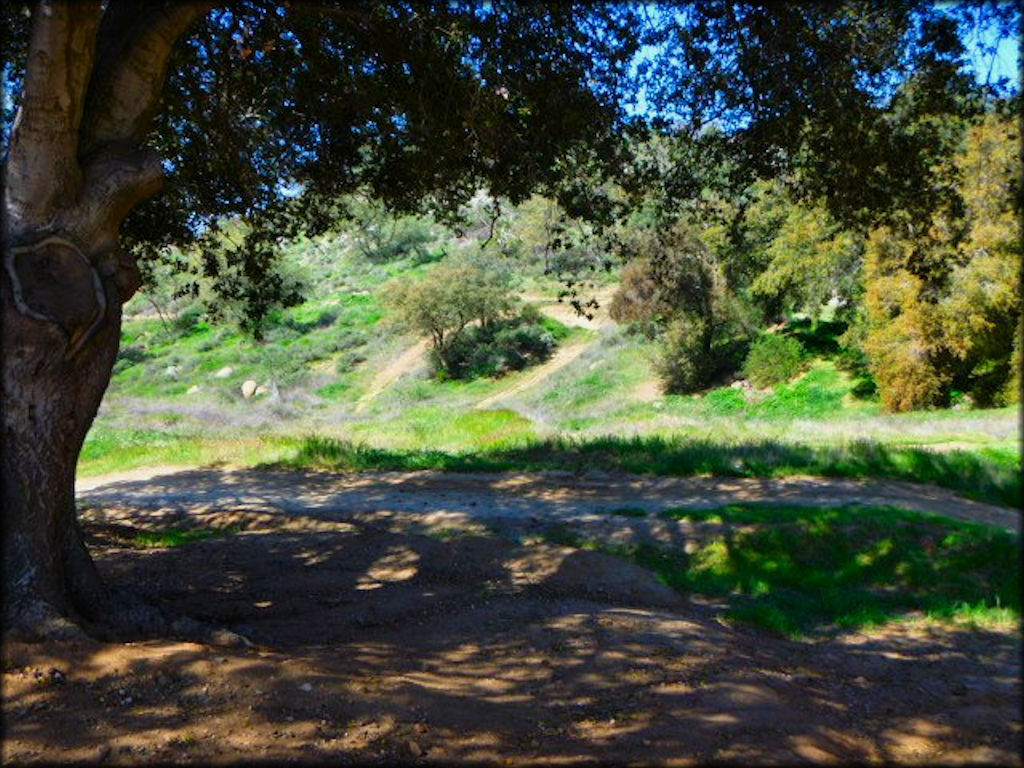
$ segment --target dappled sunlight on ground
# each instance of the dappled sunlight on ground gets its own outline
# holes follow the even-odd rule
[[[567,760],[683,762],[727,759],[786,762],[797,759],[834,762],[895,760],[921,764],[960,759],[1014,763],[1020,743],[1018,646],[1010,636],[942,629],[923,633],[899,627],[821,643],[797,643],[716,622],[697,606],[681,612],[524,594],[467,602],[465,587],[460,605],[413,618],[405,614],[356,630],[346,642],[321,642],[325,616],[292,610],[293,622],[305,626],[305,643],[276,644],[271,636],[254,650],[222,649],[168,641],[148,641],[127,645],[9,646],[5,666],[6,759],[87,760],[107,755],[117,761],[362,758],[556,763]],[[202,602],[214,611],[224,607],[214,593]],[[885,652],[894,646],[908,651],[898,658]],[[50,669],[62,670],[59,683],[50,678]]]
[[[4,644],[4,762],[230,762],[261,760],[499,761],[511,764],[642,761],[668,765],[725,760],[744,762],[1021,762],[1020,637],[1014,628],[980,628],[908,618],[877,628],[821,632],[799,641],[724,619],[716,599],[680,595],[642,567],[602,552],[574,549],[530,534],[555,521],[610,538],[665,540],[680,549],[716,521],[658,519],[647,513],[686,502],[709,505],[746,498],[851,500],[851,494],[898,494],[936,512],[994,515],[1009,528],[1018,512],[964,501],[948,491],[890,483],[813,480],[764,481],[513,474],[381,473],[348,477],[323,474],[197,470],[81,487],[83,531],[106,579],[134,586],[165,609],[232,628],[254,642],[253,647],[217,647],[167,640]],[[176,546],[139,546],[137,533],[171,528],[213,530],[218,534]]]
[[[728,503],[765,502],[828,506],[837,503],[896,504],[904,508],[992,524],[1010,530],[1020,530],[1020,511],[970,500],[937,486],[891,481],[812,477],[752,478],[732,477],[640,477],[596,471],[581,474],[563,471],[529,473],[373,472],[353,474],[301,471],[195,469],[130,480],[91,478],[79,482],[79,500],[86,505],[130,506],[134,515],[143,510],[197,510],[205,506],[231,507],[314,516],[332,520],[368,520],[415,514],[420,521],[436,525],[498,517],[532,517],[578,521],[602,519],[607,511],[620,507],[636,507],[652,513],[671,507],[709,508]]]

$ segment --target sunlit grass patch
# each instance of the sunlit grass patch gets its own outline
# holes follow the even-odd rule
[[[276,460],[295,452],[298,439],[273,435],[254,435],[225,438],[207,437],[195,433],[153,429],[118,429],[95,426],[86,439],[79,461],[77,472],[82,477],[99,475],[154,465],[205,466],[227,464],[245,466]]]
[[[934,620],[962,622],[977,626],[1003,625],[1020,619],[1021,595],[1020,537],[991,527],[950,520],[890,507],[852,505],[834,508],[746,504],[704,510],[678,509],[661,513],[667,519],[718,523],[695,534],[689,551],[651,543],[619,545],[585,539],[565,526],[550,527],[544,537],[553,543],[595,549],[619,556],[652,570],[663,583],[685,594],[702,594],[728,598],[727,617],[754,623],[790,636],[827,629],[871,626],[917,614]]]
[[[236,533],[239,529],[235,528],[217,529],[192,529],[172,528],[159,531],[143,531],[136,534],[132,539],[132,544],[137,547],[146,548],[169,548],[181,546],[194,542]]]
[[[392,450],[417,453],[420,446],[430,446],[455,453],[493,449],[523,444],[536,437],[531,420],[514,411],[502,409],[486,410],[467,410],[460,413],[430,405],[408,407],[389,419],[381,419],[354,425],[351,430],[354,437],[371,439],[375,445],[386,446]]]

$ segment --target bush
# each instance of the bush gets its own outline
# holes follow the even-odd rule
[[[762,388],[773,387],[786,382],[793,378],[800,370],[804,357],[804,350],[800,342],[791,337],[774,334],[767,334],[762,336],[753,343],[743,366],[744,375],[755,386]]]
[[[149,358],[149,354],[142,348],[130,345],[124,345],[120,347],[113,370],[113,375],[120,373],[130,367],[139,363],[143,362]]]
[[[713,357],[707,350],[707,320],[693,315],[683,315],[670,323],[661,337],[661,351],[655,365],[657,373],[663,384],[664,392],[672,394],[684,394],[694,392],[706,386],[712,377],[715,368]]]
[[[526,312],[518,316],[491,321],[486,325],[467,328],[448,348],[446,356],[446,366],[442,367],[436,353],[433,357],[436,374],[444,374],[444,378],[466,379],[484,376],[495,377],[544,361],[549,357],[555,346],[555,338],[538,321]]]
[[[424,278],[415,282],[397,279],[391,281],[384,288],[385,303],[391,310],[397,324],[430,337],[435,362],[452,377],[457,377],[453,361],[471,333],[471,324],[479,322],[481,329],[486,329],[513,309],[515,301],[511,291],[509,274],[497,264],[456,261],[441,263]]]

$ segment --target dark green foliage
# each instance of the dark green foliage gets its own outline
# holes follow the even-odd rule
[[[201,239],[216,252],[199,274],[216,275],[213,289],[225,298],[248,307],[241,319],[256,331],[270,307],[293,302],[293,287],[276,279],[275,244],[304,232],[316,234],[350,213],[335,205],[340,195],[359,190],[399,212],[434,210],[450,220],[481,186],[518,203],[537,188],[550,190],[578,209],[593,201],[592,191],[570,183],[573,165],[591,170],[618,162],[614,127],[622,112],[617,100],[632,51],[638,46],[637,10],[622,6],[501,6],[436,3],[427,8],[392,2],[362,6],[301,3],[283,5],[251,1],[212,11],[176,50],[153,137],[154,146],[174,169],[164,193],[134,212],[124,227],[129,247],[152,258],[163,257],[151,245]],[[365,238],[367,258],[387,261],[401,252],[426,258],[424,232],[402,224],[394,236]],[[253,229],[231,246],[214,240],[219,221],[240,215]]]
[[[779,334],[764,334],[753,343],[744,364],[743,372],[753,385],[762,388],[773,387],[786,382],[793,378],[800,370],[805,357],[804,348],[797,339]]]
[[[495,319],[484,325],[469,327],[452,342],[446,353],[446,364],[442,369],[438,356],[434,355],[435,371],[454,379],[467,379],[485,376],[496,377],[546,360],[551,354],[556,344],[555,339],[538,320],[534,313],[525,313],[517,316]]]
[[[656,363],[657,372],[667,393],[682,394],[698,391],[710,383],[714,361],[711,351],[708,327],[710,321],[691,313],[676,318],[660,337],[661,347]]]
[[[131,345],[123,345],[119,348],[117,359],[114,365],[113,374],[115,375],[128,368],[144,361],[149,357],[146,351],[138,347]]]
[[[617,516],[632,518],[641,518],[647,516],[647,512],[645,509],[636,507],[623,507],[611,510],[610,514]]]
[[[848,323],[841,321],[835,321],[815,320],[811,318],[794,318],[789,321],[784,330],[785,335],[795,338],[807,353],[829,359],[841,354],[840,338],[848,328]]]
[[[201,321],[204,315],[203,309],[199,307],[192,307],[182,312],[175,317],[173,322],[173,326],[177,331],[185,333],[195,332]]]
[[[317,316],[306,321],[300,321],[291,316],[283,316],[280,321],[281,325],[299,334],[304,334],[316,329],[328,327],[334,324],[340,315],[337,311],[329,310],[324,310]]]
[[[432,250],[428,247],[438,238],[431,222],[424,217],[391,215],[379,204],[363,201],[357,208],[352,230],[357,247],[364,258],[374,263],[387,263],[402,259],[408,259],[415,264],[436,260],[445,254],[442,249]]]

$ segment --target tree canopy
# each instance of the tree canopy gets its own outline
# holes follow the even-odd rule
[[[170,54],[158,109],[140,139],[161,158],[168,181],[160,194],[132,210],[122,228],[123,245],[143,260],[160,257],[160,245],[202,239],[211,254],[204,268],[223,297],[246,303],[257,323],[272,304],[290,299],[274,278],[275,244],[303,229],[319,232],[339,216],[338,196],[358,189],[400,211],[432,210],[448,218],[479,188],[515,203],[538,191],[557,200],[570,215],[606,222],[623,210],[624,199],[610,199],[599,182],[611,176],[631,194],[660,186],[662,207],[693,206],[709,188],[736,194],[758,178],[784,178],[844,221],[864,222],[892,210],[931,211],[951,187],[935,177],[937,163],[962,136],[962,128],[939,116],[977,113],[986,97],[966,67],[965,31],[969,26],[1013,30],[1013,6],[961,5],[941,9],[927,2],[812,4],[713,2],[686,5],[275,2],[248,0],[202,10]],[[123,4],[109,5],[97,33],[97,71],[109,67],[174,4]],[[9,136],[27,56],[30,20],[26,8],[5,4],[5,76],[11,100],[5,106],[5,136]],[[665,158],[636,156],[628,142],[652,128],[679,138]],[[214,258],[214,234],[223,221],[241,215],[252,227],[224,258]],[[105,98],[97,85],[88,98]]]

